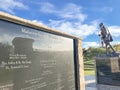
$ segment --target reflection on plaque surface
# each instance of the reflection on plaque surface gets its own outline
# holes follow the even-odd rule
[[[68,38],[52,34],[46,32],[40,31],[27,27],[20,25],[15,24],[1,20],[0,23],[0,90],[76,90],[75,87],[74,65],[74,58],[73,39]]]
[[[118,58],[114,59],[110,58],[112,59],[108,59],[96,60],[96,64],[97,76],[97,83],[100,84],[112,85],[116,86],[120,86],[120,59]]]

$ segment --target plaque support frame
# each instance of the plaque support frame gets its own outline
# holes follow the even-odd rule
[[[83,52],[81,47],[83,46],[81,46],[82,44],[81,40],[75,39],[74,40],[74,50],[75,64],[75,74],[76,78],[75,76],[76,82],[75,81],[76,85],[76,89],[79,90],[85,90],[85,86],[84,77],[84,68],[83,63],[84,65],[83,60],[83,56],[81,52]],[[77,54],[75,54],[76,51]]]

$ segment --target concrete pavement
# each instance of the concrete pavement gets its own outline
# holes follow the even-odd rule
[[[91,76],[85,76],[85,90],[97,90],[96,87],[96,83],[95,76],[93,75]]]

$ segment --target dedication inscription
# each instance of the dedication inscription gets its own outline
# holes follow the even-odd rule
[[[24,26],[5,21],[0,20],[0,90],[76,90],[75,87],[74,63],[74,51],[73,47],[74,47],[73,43],[73,39],[68,38],[56,35],[42,31],[40,31]]]
[[[96,60],[96,64],[97,74],[97,83],[99,84],[112,85],[116,86],[120,86],[120,66],[119,62],[120,64],[120,59],[116,58],[118,59],[106,59]]]

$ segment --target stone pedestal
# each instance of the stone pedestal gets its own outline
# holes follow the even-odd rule
[[[96,62],[95,66],[96,64],[96,74],[97,86],[98,90],[120,90],[120,58],[118,57],[111,57],[103,56],[105,57],[100,56],[102,57],[96,57],[95,62]]]

